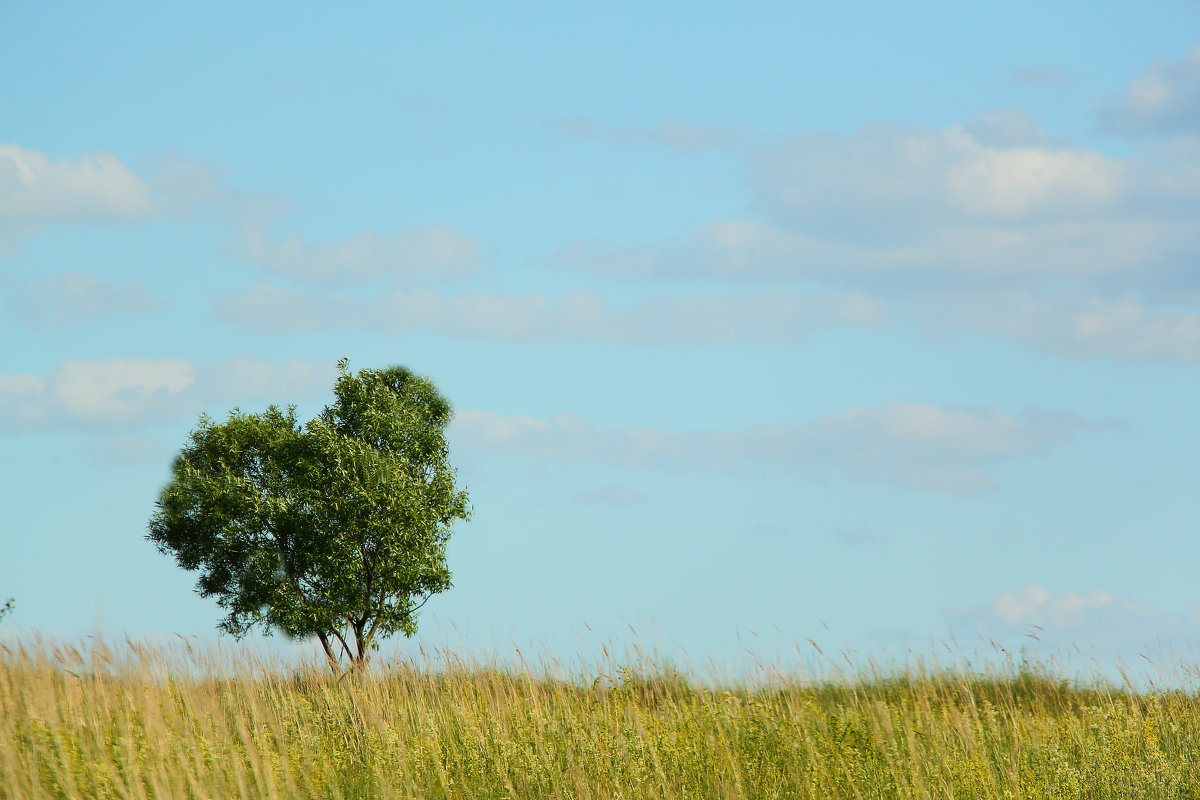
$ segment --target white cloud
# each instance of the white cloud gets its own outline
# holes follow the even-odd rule
[[[1200,294],[1194,263],[1200,256],[1200,236],[1193,221],[1200,210],[1200,142],[1175,141],[1135,158],[1118,159],[1060,143],[1019,112],[1005,111],[941,131],[876,124],[848,134],[817,134],[778,140],[751,157],[751,185],[759,205],[773,221],[722,220],[679,240],[632,247],[578,244],[561,252],[558,262],[612,275],[655,278],[800,279],[834,289],[832,294],[777,292],[735,296],[663,297],[619,307],[586,290],[557,297],[481,292],[395,291],[371,298],[296,292],[261,286],[219,301],[217,313],[249,330],[271,331],[353,327],[394,332],[425,330],[452,335],[540,341],[586,340],[628,343],[797,340],[816,326],[911,319],[933,334],[975,332],[1012,338],[1035,347],[1072,356],[1195,361],[1197,316],[1153,301],[1185,305]],[[336,242],[310,243],[296,236],[270,242],[259,233],[245,234],[234,249],[277,273],[325,283],[355,283],[389,275],[466,275],[479,256],[476,242],[445,226],[426,226],[385,234],[367,231]],[[111,155],[56,162],[37,152],[8,146],[10,172],[35,175],[20,186],[39,202],[0,204],[0,209],[26,208],[23,225],[84,219],[131,218],[151,213],[150,187]],[[136,284],[112,285],[77,273],[15,294],[8,307],[34,324],[48,326],[152,308],[154,300]],[[175,160],[154,177],[161,213],[186,213],[189,208],[241,207],[209,169]],[[97,199],[108,186],[112,208]]]
[[[848,133],[810,134],[780,138],[750,154],[747,175],[755,205],[769,221],[717,220],[680,239],[622,247],[585,242],[567,246],[555,257],[558,263],[610,275],[633,278],[703,278],[802,279],[869,291],[872,287],[900,291],[945,286],[1012,284],[1039,286],[1068,281],[1138,287],[1177,284],[1194,278],[1194,270],[1183,268],[1200,258],[1200,234],[1193,221],[1200,213],[1200,143],[1177,142],[1121,159],[1058,141],[1020,112],[1003,110],[944,130],[876,124]]]
[[[244,229],[255,229],[288,209],[284,199],[265,193],[236,188],[230,184],[223,170],[217,166],[168,155],[157,166],[148,180],[160,197],[166,214],[178,218],[213,218],[231,222]]]
[[[1200,135],[1200,44],[1196,44],[1183,58],[1173,61],[1161,61],[1150,64],[1145,71],[1133,78],[1121,93],[1106,98],[1098,105],[1097,112],[1102,129],[1124,134],[1175,135]]]
[[[51,224],[127,221],[149,218],[156,209],[150,186],[112,154],[100,153],[85,155],[75,160],[50,158],[43,153],[13,144],[0,144],[0,254],[14,246],[18,239],[32,235]]]
[[[277,274],[318,283],[337,284],[363,283],[380,278],[412,278],[416,277],[461,278],[473,274],[481,259],[481,248],[476,241],[446,225],[416,226],[386,234],[368,230],[331,243],[309,243],[296,235],[269,243],[258,229],[248,230],[230,249],[236,257],[256,263]]]
[[[178,397],[195,383],[195,369],[190,363],[177,359],[111,359],[104,361],[72,360],[64,362],[42,382],[42,391],[38,410],[41,426],[52,425],[58,416],[85,424],[125,425],[154,413]]]
[[[1084,215],[1112,206],[1126,179],[1123,165],[1108,156],[1079,148],[1052,148],[1041,145],[988,146],[968,134],[960,140],[957,135],[946,134],[947,141],[954,143],[955,157],[943,176],[947,201],[967,216],[991,220],[1013,220],[1036,216],[1041,220],[1069,211]]]
[[[992,486],[992,470],[1002,462],[1029,456],[1071,440],[1077,432],[1093,426],[1071,415],[1029,411],[1015,417],[991,409],[941,408],[915,403],[894,403],[851,411],[808,422],[758,426],[737,430],[678,432],[632,427],[606,430],[577,415],[560,415],[545,419],[467,410],[456,415],[452,428],[456,441],[471,452],[542,459],[606,463],[624,467],[686,466],[727,470],[754,463],[782,463],[856,481],[880,482],[933,491],[969,494]]]
[[[982,147],[995,149],[1041,147],[1051,150],[1069,148],[1068,143],[1044,130],[1034,119],[1024,112],[1015,108],[1007,108],[984,113],[951,130],[960,130]]]
[[[1108,358],[1127,361],[1148,360],[1200,363],[1200,313],[1146,305],[1132,296],[1109,298],[1093,294],[1069,293],[1040,294],[1016,292],[940,291],[925,295],[908,304],[907,309],[918,326],[935,336],[968,333],[995,335],[1014,340],[1040,350],[1077,358]]]
[[[0,144],[0,256],[13,248],[21,239],[36,235],[51,225],[114,223],[132,223],[198,216],[218,218],[244,227],[258,225],[281,210],[281,202],[264,194],[235,189],[224,183],[215,168],[174,157],[165,158],[149,175],[140,175],[113,154],[101,152],[70,158],[58,158],[14,144]]]
[[[682,152],[698,152],[735,149],[743,145],[749,138],[748,133],[741,129],[691,125],[673,121],[664,121],[651,128],[621,128],[605,125],[594,119],[586,117],[575,117],[559,121],[557,125],[560,129],[578,137],[597,139],[620,145],[642,144],[646,143],[659,145]]]
[[[1097,589],[1082,591],[1069,590],[1057,592],[1038,586],[1027,586],[1019,589],[997,593],[987,604],[944,609],[944,616],[956,637],[977,636],[991,639],[1009,647],[1025,645],[1035,649],[1064,648],[1073,645],[1093,653],[1131,657],[1143,651],[1160,637],[1181,645],[1184,639],[1200,633],[1200,620],[1191,612],[1168,612]]]
[[[0,220],[44,224],[60,222],[96,222],[145,218],[155,210],[150,187],[115,156],[107,153],[85,155],[76,160],[54,160],[39,151],[27,149],[14,144],[0,145]]]
[[[843,323],[873,325],[881,323],[879,304],[858,294],[844,293],[813,295],[786,293],[654,298],[629,307],[612,306],[595,293],[584,289],[554,299],[538,294],[525,295],[483,292],[440,294],[427,289],[394,291],[367,300],[345,295],[315,294],[262,286],[218,299],[215,314],[248,330],[264,332],[289,332],[351,327],[392,332],[429,331],[446,334],[523,341],[596,341],[626,343],[759,341],[793,341],[803,338],[813,327]]]
[[[1200,139],[1175,139],[1123,158],[1060,142],[1018,111],[1001,111],[943,130],[880,124],[845,133],[810,134],[781,138],[750,155],[748,177],[755,204],[767,221],[719,220],[677,239],[627,246],[582,242],[560,249],[554,263],[613,277],[636,279],[709,279],[782,282],[853,292],[876,310],[873,319],[915,323],[936,336],[977,333],[1003,337],[1065,356],[1196,362],[1200,320],[1187,306],[1200,304],[1200,279],[1194,266],[1200,255]]]
[[[913,324],[935,340],[964,335],[987,335],[1012,340],[1038,350],[1074,358],[1104,358],[1126,361],[1143,360],[1194,363],[1200,361],[1200,312],[1185,308],[1150,304],[1131,291],[1119,291],[1120,282],[1114,281],[1105,292],[1056,288],[1053,274],[1036,269],[1057,251],[1038,252],[1035,240],[998,239],[987,255],[998,272],[1006,270],[1009,255],[1034,274],[1027,281],[1046,280],[1043,286],[1023,287],[1010,280],[986,286],[964,280],[958,289],[953,281],[918,271],[899,250],[890,263],[883,252],[855,264],[858,269],[900,270],[893,284],[881,279],[875,295],[851,295],[864,311],[860,319],[848,312],[835,320],[844,324]],[[655,258],[644,253],[624,253],[612,248],[578,248],[562,257],[580,266],[593,263],[634,275],[683,275],[690,268],[729,278],[752,274],[762,278],[777,277],[811,255],[810,263],[823,263],[820,257],[836,249],[759,225],[746,223],[713,226],[702,234],[704,246],[684,246],[676,253]],[[1188,294],[1170,289],[1170,280],[1154,295],[1167,302],[1188,303]],[[1064,233],[1064,251],[1072,240],[1087,248],[1095,245]],[[1027,258],[1019,258],[1019,251],[1027,245],[1031,252]],[[1200,306],[1200,293],[1193,293],[1191,304]],[[693,261],[682,256],[685,252],[697,253]],[[1132,239],[1138,232],[1125,231]],[[1094,263],[1104,264],[1102,255]]]
[[[921,240],[859,243],[789,232],[769,224],[728,219],[709,224],[684,239],[648,245],[623,247],[596,243],[575,243],[560,250],[553,258],[555,264],[621,278],[711,278],[765,280],[801,279],[861,290],[886,289],[892,292],[910,292],[946,286],[1019,284],[1036,286],[1059,283],[1066,279],[1132,279],[1146,272],[1148,265],[1163,264],[1181,250],[1192,246],[1193,230],[1183,223],[1169,224],[1138,220],[1122,222],[1050,223],[1010,229],[953,227],[927,233]]]
[[[115,315],[145,313],[162,307],[163,303],[151,294],[147,288],[136,282],[109,282],[85,272],[72,272],[47,281],[19,287],[9,293],[4,303],[8,311],[35,328],[50,329],[98,320]]]
[[[876,123],[850,133],[825,133],[783,137],[752,155],[749,166],[749,180],[759,206],[787,228],[814,233],[832,231],[868,242],[878,238],[909,238],[913,232],[932,226],[941,228],[958,223],[1011,223],[1032,218],[1040,222],[1087,217],[1110,207],[1129,183],[1128,164],[1097,151],[1057,144],[1034,123],[1012,112],[941,130]]]
[[[1086,610],[1107,606],[1114,602],[1113,596],[1099,589],[1084,593],[1068,591],[1056,595],[1041,587],[1031,586],[1020,590],[1001,593],[992,598],[991,611],[1001,619],[1011,624],[1068,624],[1077,622]]]
[[[130,429],[185,417],[215,406],[215,415],[241,403],[258,402],[285,404],[312,395],[332,384],[333,365],[316,365],[300,362],[277,365],[239,359],[198,366],[177,358],[114,358],[105,360],[67,360],[45,375],[19,374],[0,375],[0,429],[12,432],[52,430],[111,430]]]
[[[850,134],[828,134],[787,138],[753,156],[749,177],[758,205],[784,232],[831,249],[818,274],[823,280],[859,282],[866,275],[891,274],[935,283],[966,284],[1007,279],[1034,286],[1066,280],[1085,281],[1123,279],[1136,285],[1153,284],[1200,255],[1200,235],[1192,221],[1200,210],[1200,150],[1178,146],[1121,158],[1053,142],[1030,122],[1008,114],[938,131],[894,126],[869,126]],[[814,268],[796,259],[796,264],[810,276]]]

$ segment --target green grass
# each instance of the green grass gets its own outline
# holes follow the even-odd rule
[[[668,670],[618,670],[616,680],[570,681],[496,667],[391,665],[338,682],[318,671],[244,659],[236,663],[209,651],[136,645],[82,652],[60,643],[0,645],[0,798],[11,800],[50,798],[256,798],[597,798],[1090,798],[1200,798],[1200,700],[1185,692],[1138,693],[1109,687],[1077,688],[1032,670],[1005,676],[911,670],[880,677],[809,684],[779,679],[750,688],[696,686]]]

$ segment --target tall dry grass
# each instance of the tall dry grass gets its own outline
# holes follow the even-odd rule
[[[269,798],[627,798],[1200,798],[1200,702],[1189,693],[1074,688],[1033,671],[1001,676],[907,670],[887,676],[813,684],[777,679],[752,688],[699,687],[668,671],[617,670],[615,680],[573,681],[479,665],[396,664],[338,682],[317,670],[181,647],[93,646],[85,652],[65,644],[35,642],[0,646],[0,799],[17,800],[52,798],[264,799]]]

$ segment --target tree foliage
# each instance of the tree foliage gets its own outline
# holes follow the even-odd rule
[[[444,434],[452,410],[432,382],[400,367],[351,373],[344,358],[334,389],[335,402],[302,427],[293,407],[270,406],[262,414],[245,414],[235,408],[223,424],[203,415],[177,459],[150,522],[148,538],[183,568],[200,572],[196,591],[215,600],[227,613],[219,627],[239,638],[257,627],[297,638],[317,636],[334,671],[344,655],[355,667],[366,662],[379,637],[416,632],[416,612],[431,596],[452,586],[444,552],[454,521],[469,518],[468,493],[457,488]]]
[[[15,606],[15,602],[13,598],[8,598],[0,607],[0,620],[2,620],[11,613]]]

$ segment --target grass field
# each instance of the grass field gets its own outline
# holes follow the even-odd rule
[[[781,679],[743,688],[698,687],[665,670],[611,669],[612,678],[555,681],[534,670],[394,664],[337,682],[325,673],[191,649],[126,645],[81,652],[65,644],[0,644],[0,799],[17,800],[48,798],[463,798],[627,798],[1200,798],[1200,700],[1186,692],[1139,693],[1118,688],[1074,688],[1033,671],[991,676],[911,670],[874,678],[806,683]]]

